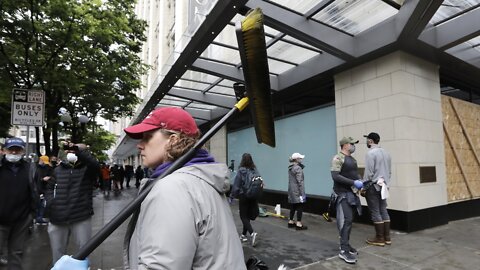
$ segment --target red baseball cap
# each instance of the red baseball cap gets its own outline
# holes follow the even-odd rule
[[[124,130],[128,136],[134,139],[140,139],[143,137],[143,133],[146,132],[158,129],[163,129],[175,131],[191,136],[195,136],[199,134],[199,131],[194,119],[189,113],[182,109],[177,107],[163,107],[157,109],[153,111],[140,123],[124,129]]]

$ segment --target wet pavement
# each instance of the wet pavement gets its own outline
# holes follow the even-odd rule
[[[350,265],[338,258],[338,234],[335,222],[328,223],[321,217],[316,215],[304,214],[304,224],[308,226],[308,230],[298,231],[287,227],[287,220],[275,217],[259,217],[252,224],[259,237],[257,246],[252,248],[249,242],[243,243],[246,259],[253,254],[266,262],[270,269],[277,269],[278,265],[285,264],[291,269],[313,270],[334,269],[410,269],[419,270],[480,269],[480,217],[452,222],[446,225],[408,234],[392,230],[392,245],[384,247],[373,247],[365,244],[365,238],[373,233],[373,226],[355,223],[352,230],[351,239],[351,245],[359,250],[357,265]],[[127,223],[125,223],[110,236],[90,256],[92,270],[103,270],[122,269],[122,248],[123,238]],[[47,226],[39,226],[35,225],[28,241],[24,261],[24,267],[28,270],[45,270],[50,268],[51,256],[47,231]],[[126,189],[121,195],[107,198],[95,191],[94,202],[93,231],[97,231],[123,208],[136,194],[136,188]],[[241,232],[241,223],[238,216],[237,203],[233,202],[232,208],[238,232]],[[287,216],[288,210],[282,209],[282,214]],[[273,208],[266,206],[267,210],[273,212]],[[74,247],[69,247],[70,253],[74,252]],[[0,266],[2,270],[7,268]]]

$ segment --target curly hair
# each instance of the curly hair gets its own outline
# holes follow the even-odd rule
[[[161,133],[168,137],[174,134],[178,136],[178,140],[171,140],[169,144],[166,147],[166,159],[172,161],[177,159],[185,153],[192,148],[199,139],[200,135],[192,136],[194,137],[178,132],[164,129],[160,129]]]

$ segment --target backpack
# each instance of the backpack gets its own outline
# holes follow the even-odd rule
[[[245,182],[243,184],[243,193],[247,199],[259,199],[261,196],[263,192],[263,180],[262,178],[255,169],[248,169],[246,176]]]

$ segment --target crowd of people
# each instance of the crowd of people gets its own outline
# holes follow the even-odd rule
[[[88,259],[78,261],[65,253],[68,241],[71,236],[79,249],[92,235],[92,192],[95,187],[101,188],[106,197],[111,190],[116,194],[129,187],[131,179],[135,177],[135,186],[141,190],[153,184],[150,192],[132,217],[126,232],[124,251],[124,264],[126,269],[246,269],[241,242],[249,241],[253,247],[258,243],[258,235],[251,223],[259,214],[258,202],[264,183],[250,153],[244,153],[230,191],[230,170],[234,169],[233,159],[228,169],[226,164],[219,163],[203,148],[195,150],[193,157],[171,174],[163,176],[164,172],[183,155],[192,149],[199,139],[200,132],[192,116],[180,108],[166,107],[154,111],[140,123],[125,129],[127,135],[140,141],[137,146],[145,168],[140,167],[100,164],[91,154],[86,144],[67,142],[63,147],[65,158],[58,162],[56,157],[40,156],[38,163],[24,161],[25,143],[21,138],[9,138],[5,141],[0,166],[0,178],[2,185],[0,192],[0,244],[7,247],[7,255],[1,262],[8,265],[8,269],[22,269],[21,259],[28,230],[33,218],[37,225],[48,224],[48,231],[55,270],[72,269],[88,269]],[[368,244],[380,246],[390,245],[390,220],[386,207],[386,196],[391,174],[391,160],[387,152],[379,146],[380,136],[372,132],[366,136],[367,151],[364,176],[359,176],[357,162],[352,156],[359,141],[347,136],[339,140],[340,152],[333,157],[331,167],[333,194],[339,237],[339,257],[348,263],[356,263],[358,251],[349,242],[353,219],[356,213],[361,214],[360,195],[365,195],[375,229],[375,236],[366,240]],[[302,223],[302,216],[307,197],[305,190],[304,167],[303,162],[305,155],[294,153],[289,157],[288,176],[288,201],[290,205],[290,215],[286,226],[297,230],[308,230],[307,226]],[[238,198],[240,218],[243,225],[242,233],[237,234],[230,206],[234,198]]]
[[[22,269],[22,258],[25,242],[33,224],[40,226],[47,224],[53,263],[66,253],[67,245],[71,237],[78,248],[91,238],[92,231],[91,218],[93,214],[92,193],[95,188],[101,188],[108,197],[112,178],[119,183],[119,189],[123,189],[123,181],[120,176],[124,178],[128,188],[131,177],[136,176],[138,183],[146,173],[139,165],[136,174],[133,170],[133,166],[126,164],[124,175],[115,171],[112,175],[107,164],[100,164],[90,153],[86,144],[66,142],[63,146],[65,159],[60,160],[55,156],[40,156],[37,160],[25,157],[26,151],[26,144],[21,138],[13,137],[5,140],[5,144],[0,148],[0,179],[2,187],[0,191],[0,265],[6,265],[8,269]],[[116,165],[119,172],[122,166]]]

